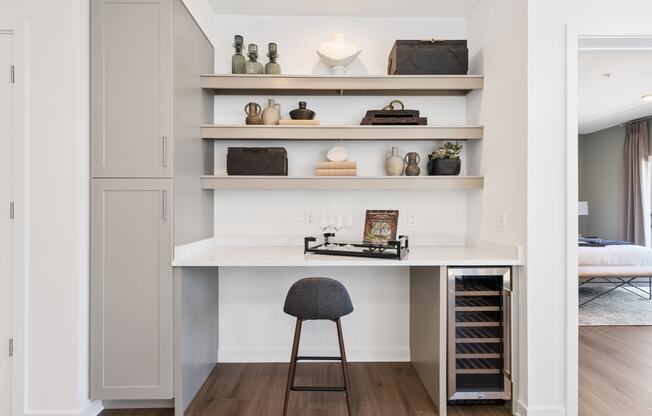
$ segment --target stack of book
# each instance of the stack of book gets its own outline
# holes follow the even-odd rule
[[[279,120],[279,125],[284,126],[313,126],[320,125],[320,121],[318,119],[306,120],[305,120],[280,119],[282,120]]]
[[[318,162],[316,170],[316,176],[357,176],[357,161],[345,161],[339,162],[325,161],[323,162]]]

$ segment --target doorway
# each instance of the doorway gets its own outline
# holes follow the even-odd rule
[[[12,390],[13,322],[13,287],[15,242],[14,241],[14,168],[15,144],[14,113],[15,109],[14,94],[14,68],[13,64],[14,50],[14,34],[0,32],[0,346],[0,408],[0,414],[11,414],[12,404]]]
[[[568,337],[567,361],[569,414],[603,416],[649,414],[650,405],[649,396],[649,366],[635,360],[650,354],[652,304],[650,300],[648,275],[652,275],[652,253],[642,232],[633,234],[627,232],[625,217],[618,221],[623,204],[630,200],[625,189],[639,189],[640,212],[645,212],[650,188],[646,186],[648,151],[625,152],[626,136],[629,149],[636,143],[649,144],[647,120],[652,111],[646,96],[652,87],[648,77],[638,77],[636,61],[652,58],[652,37],[647,26],[584,23],[567,26],[567,219],[568,255],[566,260],[568,273],[567,301]],[[618,257],[638,250],[642,255],[634,262],[624,262]],[[648,218],[641,218],[636,230],[649,226]],[[599,220],[605,213],[610,215],[611,228],[605,228],[610,223]],[[611,155],[597,168],[602,153]],[[594,185],[600,183],[602,193],[595,193]],[[607,190],[612,180],[615,185],[611,191]],[[612,197],[606,200],[601,197],[609,193]],[[617,174],[625,177],[615,180]],[[629,266],[640,267],[634,271]]]

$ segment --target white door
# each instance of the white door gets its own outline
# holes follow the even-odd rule
[[[11,373],[12,369],[10,355],[9,340],[12,336],[12,316],[13,244],[14,235],[11,204],[14,193],[14,109],[12,80],[13,35],[0,32],[0,415],[11,415],[11,383]]]

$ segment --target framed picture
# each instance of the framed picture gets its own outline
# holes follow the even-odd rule
[[[399,210],[367,210],[366,214],[363,241],[368,242],[386,244],[388,241],[396,239],[398,222]]]

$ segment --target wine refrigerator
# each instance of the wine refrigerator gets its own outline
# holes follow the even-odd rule
[[[511,399],[512,388],[511,375],[511,346],[512,292],[511,269],[507,267],[493,268],[470,268],[457,267],[448,269],[448,328],[447,381],[448,399],[451,404],[458,403],[497,402]]]

